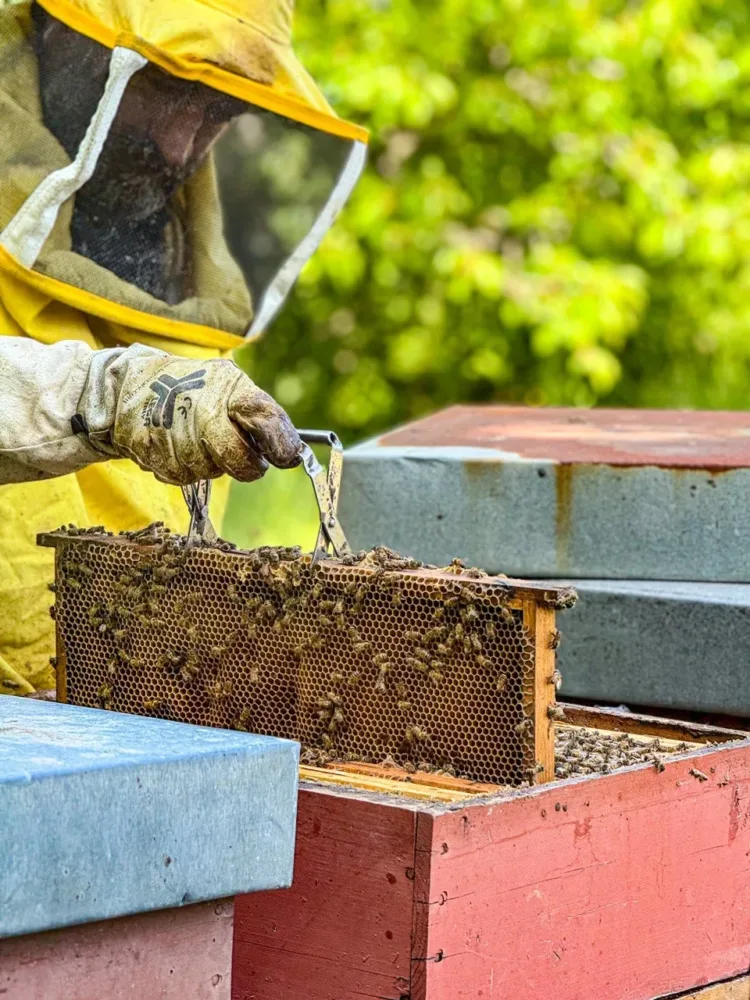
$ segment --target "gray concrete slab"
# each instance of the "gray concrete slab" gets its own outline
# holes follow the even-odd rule
[[[563,637],[557,658],[563,678],[562,695],[571,699],[580,698],[750,717],[750,585],[686,583],[647,581],[606,581],[584,580],[575,582],[580,598],[575,608],[560,615],[558,621]]]
[[[491,572],[520,577],[546,577],[727,582],[750,583],[750,469],[740,468],[719,473],[706,469],[566,463],[522,456],[491,447],[387,445],[378,440],[348,450],[345,459],[340,508],[341,520],[351,543],[358,549],[384,543],[405,554],[444,565],[457,555]]]
[[[750,417],[749,413],[543,408],[488,406],[453,406],[348,451],[341,500],[341,517],[354,545],[365,547],[381,543],[441,564],[458,555],[491,571],[520,576],[732,582],[750,582]]]
[[[0,841],[4,846],[0,870],[0,937],[24,934],[289,885],[292,879],[298,775],[298,745],[289,741],[20,698],[0,697]]]

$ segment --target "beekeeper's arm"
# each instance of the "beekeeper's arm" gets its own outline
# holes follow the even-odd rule
[[[286,413],[230,361],[217,359],[203,362],[182,359],[141,346],[94,351],[82,342],[68,341],[46,346],[30,339],[4,337],[0,339],[0,483],[40,480],[60,476],[113,457],[128,457],[166,483],[186,484],[226,473],[243,482],[260,478],[269,464],[287,468],[297,463],[301,442]]]

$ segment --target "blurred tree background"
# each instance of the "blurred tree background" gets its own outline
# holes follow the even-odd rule
[[[371,163],[348,208],[304,273],[295,294],[266,337],[242,359],[301,425],[330,424],[349,442],[456,401],[503,400],[536,404],[611,405],[737,408],[746,406],[750,318],[750,4],[736,0],[299,0],[296,21],[297,50],[340,114],[372,130]]]
[[[305,272],[288,306],[262,341],[243,352],[244,364],[301,425],[332,426],[349,443],[456,401],[505,401],[534,404],[745,408],[750,347],[750,4],[738,0],[298,0],[296,48],[341,115],[366,125],[373,134],[369,168],[345,213]]]

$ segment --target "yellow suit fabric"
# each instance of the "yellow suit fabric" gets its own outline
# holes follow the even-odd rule
[[[106,524],[110,530],[119,531],[142,527],[154,520],[162,520],[176,530],[185,530],[188,517],[180,489],[163,485],[128,461],[112,461],[92,466],[75,475],[44,482],[3,486],[0,490],[0,694],[26,694],[54,687],[55,679],[50,659],[54,652],[54,624],[48,613],[53,598],[46,586],[54,577],[53,552],[36,546],[36,534],[70,522],[82,525]],[[63,340],[81,340],[96,349],[138,342],[187,357],[206,358],[220,354],[215,345],[200,346],[115,325],[87,315],[27,286],[5,271],[0,271],[0,336],[27,336],[48,344]],[[26,178],[22,193],[6,182],[11,174],[17,183],[21,175],[11,167],[18,149],[4,142],[0,147],[0,230],[18,207],[19,195],[28,195],[43,175]],[[54,148],[59,156],[65,156],[40,121],[39,98],[29,80],[27,64],[22,66],[26,120],[25,137],[37,149]],[[0,48],[0,115],[8,102],[15,105],[22,94],[13,61]],[[212,518],[220,526],[230,483],[224,478],[215,484],[212,501]],[[29,31],[27,4],[1,11],[0,18],[12,18],[16,26]]]

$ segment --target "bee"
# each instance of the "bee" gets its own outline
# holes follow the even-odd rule
[[[437,687],[444,679],[444,675],[440,670],[430,669],[428,675],[429,680]]]
[[[347,679],[347,683],[349,687],[355,687],[359,684],[361,679],[359,673],[353,672]]]
[[[405,662],[408,666],[417,671],[421,673],[426,673],[428,669],[427,664],[421,660],[414,657],[407,657]]]
[[[427,663],[433,658],[431,652],[421,647],[417,647],[414,651],[415,657]]]
[[[354,644],[354,651],[358,654],[365,654],[369,653],[372,649],[372,643],[365,641],[363,642],[359,642]]]
[[[528,719],[524,719],[518,724],[514,728],[515,733],[519,735],[524,735],[531,729],[532,725],[531,721]]]
[[[191,643],[199,643],[201,636],[201,629],[195,622],[186,628],[186,636]]]
[[[381,652],[374,654],[372,659],[374,664],[378,666],[387,662],[388,658],[388,654]]]
[[[434,642],[443,638],[446,634],[448,630],[446,626],[440,625],[441,626],[436,626],[428,630],[422,637],[422,644],[426,646]]]
[[[47,586],[48,590],[52,592],[52,593],[56,593],[58,588],[56,584],[54,583],[48,583]]]
[[[331,618],[324,615],[318,615],[318,623],[321,627],[325,628],[329,628],[334,624]]]
[[[423,729],[415,725],[406,727],[405,740],[408,744],[421,743],[427,742],[429,739],[429,734]]]
[[[79,573],[86,578],[89,578],[94,574],[90,567],[84,564],[80,564],[78,568]]]
[[[397,706],[399,710],[404,711],[410,711],[412,708],[412,704],[409,700],[401,700],[397,701]]]
[[[498,676],[495,683],[496,691],[501,694],[505,691],[508,683],[508,679],[507,675],[503,673]]]
[[[234,729],[240,731],[245,732],[249,731],[249,728],[251,720],[251,713],[248,708],[244,708],[240,713],[234,725]]]
[[[49,659],[49,663],[53,670],[57,668],[58,662],[57,657],[52,655]]]
[[[81,585],[80,581],[73,577],[69,577],[65,579],[66,585],[71,589],[76,590],[80,590],[82,585]]]
[[[483,668],[490,665],[490,661],[482,654],[476,654],[475,661],[478,666]]]
[[[689,773],[696,778],[702,783],[708,780],[708,776],[703,772],[696,768],[691,768]]]
[[[443,620],[445,617],[445,609],[442,607],[438,607],[433,610],[432,617],[433,619],[439,621]]]
[[[474,605],[470,605],[461,610],[461,617],[464,623],[473,623],[478,621],[480,616],[478,611]]]
[[[143,709],[148,712],[160,712],[166,708],[166,703],[160,699],[152,699],[148,700],[143,700]]]
[[[495,638],[497,633],[496,627],[493,621],[488,621],[485,626],[485,634],[487,638],[491,640]]]
[[[321,742],[325,750],[330,750],[334,747],[334,742],[332,738],[327,734],[323,734],[321,737]]]
[[[548,706],[547,714],[550,719],[556,721],[565,721],[566,718],[565,713],[562,707],[556,704],[552,704]]]
[[[344,679],[343,675],[339,672],[335,672],[331,675],[330,680],[331,684],[335,686],[343,684]]]
[[[129,663],[132,669],[142,669],[145,664],[143,659],[134,657],[130,659]]]
[[[112,657],[107,661],[106,666],[107,672],[109,676],[114,678],[117,674],[119,670],[119,663],[116,658]]]
[[[255,665],[251,665],[249,669],[249,676],[248,674],[249,683],[253,685],[257,685],[260,681],[259,672],[259,668]]]
[[[233,686],[231,681],[220,681],[218,680],[208,687],[207,693],[210,699],[220,702],[228,699],[232,694]]]
[[[464,638],[465,634],[465,630],[463,624],[457,623],[453,631],[453,635],[455,640],[460,641]]]
[[[224,644],[220,645],[215,645],[211,647],[210,652],[210,656],[213,658],[221,658],[228,650],[228,646]]]
[[[318,600],[321,596],[323,591],[323,587],[321,583],[316,583],[313,587],[311,591],[311,595],[314,599]]]
[[[329,725],[329,732],[335,732],[338,727],[344,722],[344,715],[341,708],[336,708],[333,713]]]
[[[421,634],[418,632],[413,630],[409,630],[405,632],[405,639],[408,641],[417,643],[421,641]]]
[[[324,613],[333,611],[336,602],[329,600],[323,600],[325,601],[320,601],[319,606],[320,611]]]
[[[402,593],[398,590],[394,590],[391,595],[391,603],[397,606],[402,603]]]
[[[386,684],[385,682],[388,671],[381,666],[375,685],[375,691],[380,694],[386,694]]]
[[[503,622],[507,625],[511,625],[515,623],[515,619],[513,614],[511,610],[506,607],[502,606],[497,610]]]
[[[459,604],[459,598],[454,596],[446,599],[444,603],[444,607],[451,609],[456,608]]]
[[[16,690],[21,688],[21,684],[14,680],[9,679],[5,679],[1,682],[4,687],[10,690]],[[111,688],[110,691],[111,694]]]
[[[555,670],[551,676],[549,682],[554,685],[556,690],[560,689],[562,682],[562,675],[559,670]]]
[[[559,648],[562,637],[562,633],[558,629],[554,629],[551,633],[549,647],[550,649],[555,650]]]
[[[110,708],[112,700],[113,690],[111,685],[105,683],[98,688],[97,696],[100,707],[104,709]]]

